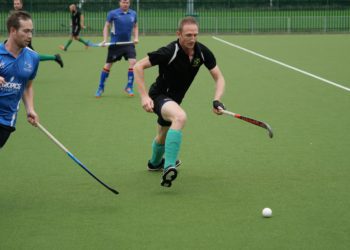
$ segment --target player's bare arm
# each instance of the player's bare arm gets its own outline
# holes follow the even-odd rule
[[[215,66],[211,71],[210,69],[210,74],[211,74],[216,84],[214,98],[214,100],[221,102],[222,101],[220,101],[223,95],[225,87],[225,80],[223,75],[221,71],[218,66]],[[217,114],[222,114],[221,110],[213,108],[213,112]]]
[[[152,65],[147,56],[136,63],[134,67],[135,82],[137,83],[139,92],[141,97],[141,104],[144,109],[148,112],[153,112],[154,105],[153,101],[149,96],[145,85],[144,74],[144,70],[148,68],[152,67]]]
[[[136,23],[135,22],[133,30],[134,34],[134,42],[136,45],[139,41],[138,37],[139,33],[138,24]]]
[[[37,124],[39,121],[39,117],[35,111],[34,108],[34,91],[32,85],[32,81],[29,81],[25,90],[22,97],[25,108],[26,109],[27,117],[28,122],[34,126],[37,126]]]
[[[111,24],[108,22],[106,22],[103,30],[103,41],[101,43],[102,45],[106,43],[108,40],[110,29]]]

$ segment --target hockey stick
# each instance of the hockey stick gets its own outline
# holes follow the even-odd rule
[[[87,168],[70,152],[69,152],[67,148],[66,148],[47,130],[39,123],[37,125],[40,130],[44,133],[57,145],[75,162],[82,168],[91,176],[97,181],[105,187],[115,194],[119,194],[120,193],[116,190],[112,188],[103,182],[98,178]]]
[[[226,110],[222,110],[223,113],[227,115],[230,115],[234,117],[250,123],[257,126],[264,128],[267,130],[270,138],[273,138],[273,132],[271,126],[264,122],[260,121],[237,114]]]
[[[90,42],[88,45],[88,46],[93,47],[106,47],[112,45],[125,45],[134,44],[134,42],[130,41],[126,42],[107,42],[103,44],[104,43],[94,43]]]

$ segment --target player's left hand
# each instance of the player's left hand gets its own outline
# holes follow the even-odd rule
[[[138,44],[139,40],[138,39],[134,39],[133,43],[134,41],[134,44]]]
[[[214,100],[213,103],[213,112],[216,114],[220,115],[224,114],[222,112],[222,110],[225,110],[226,109],[224,105],[221,101],[217,100]]]

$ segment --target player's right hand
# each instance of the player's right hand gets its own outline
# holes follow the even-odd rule
[[[143,96],[145,97],[141,97],[141,104],[143,108],[146,112],[153,112],[154,104],[152,99],[148,96]]]
[[[5,84],[6,83],[4,78],[0,76],[0,85]]]

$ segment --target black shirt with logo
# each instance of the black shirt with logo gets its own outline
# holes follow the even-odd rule
[[[71,15],[72,25],[73,29],[75,27],[79,27],[80,29],[80,23],[81,13],[78,9],[76,12],[72,12]]]
[[[150,97],[153,99],[162,94],[171,98],[179,104],[180,104],[190,86],[199,70],[200,67],[203,63],[209,71],[216,66],[216,60],[214,55],[207,47],[197,41],[194,47],[195,51],[191,62],[188,55],[184,51],[177,40],[172,42],[166,46],[160,48],[156,51],[148,53],[149,59],[152,65],[159,65],[159,74],[156,80],[156,82],[151,85],[149,92]]]

